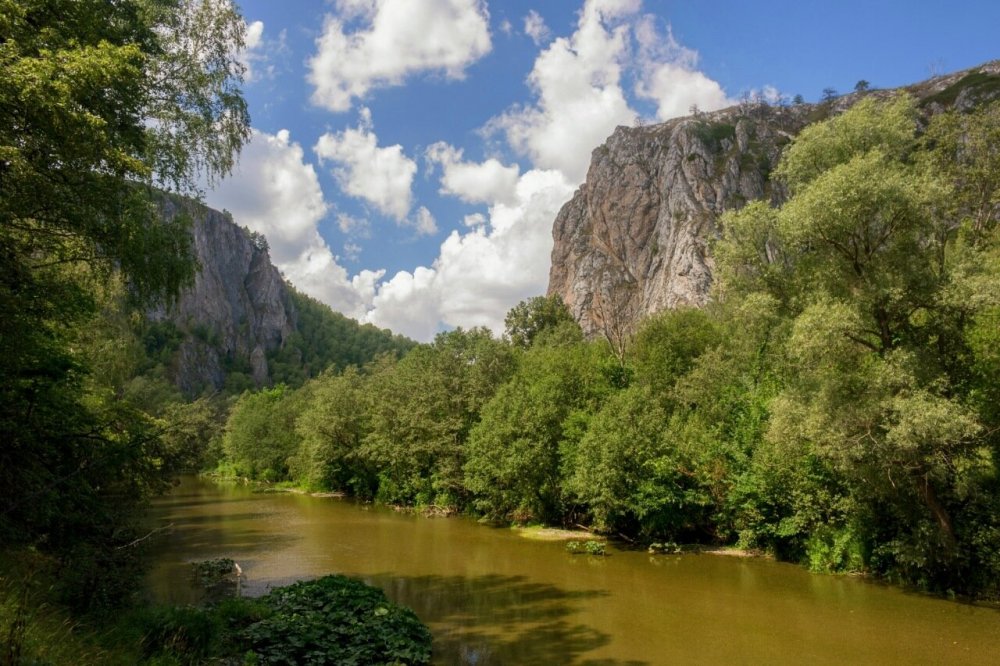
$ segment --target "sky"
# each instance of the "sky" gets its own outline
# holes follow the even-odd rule
[[[244,0],[239,5],[247,24],[247,49],[239,55],[247,68],[245,89],[254,131],[234,172],[205,193],[208,205],[231,212],[238,223],[267,235],[272,261],[296,288],[349,316],[427,342],[443,330],[484,326],[500,333],[506,311],[524,299],[546,293],[552,224],[561,207],[584,181],[591,153],[619,125],[649,124],[688,114],[693,105],[704,111],[727,107],[748,94],[816,101],[826,87],[848,93],[860,79],[876,87],[895,87],[1000,58],[995,28],[1000,24],[1000,3],[995,0],[808,0],[760,2],[729,0]]]

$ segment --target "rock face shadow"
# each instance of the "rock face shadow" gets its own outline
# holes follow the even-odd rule
[[[385,573],[362,577],[365,581],[384,589],[390,598],[413,609],[430,628],[434,637],[434,663],[481,665],[508,664],[580,664],[600,664],[608,666],[638,665],[646,662],[626,662],[611,660],[585,660],[587,654],[610,643],[611,635],[572,620],[576,611],[591,600],[608,595],[604,590],[567,591],[553,585],[532,581],[522,576],[485,575],[472,577],[454,576],[428,576],[406,577]]]

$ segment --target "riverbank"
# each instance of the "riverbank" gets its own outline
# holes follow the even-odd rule
[[[56,592],[58,580],[56,562],[30,549],[0,550],[0,664],[45,664],[83,666],[131,666],[140,662],[140,656],[136,642],[124,640],[120,630],[123,620],[120,616],[114,628],[102,627],[101,618],[76,616],[59,603]]]
[[[430,663],[431,634],[411,610],[390,602],[381,590],[349,577],[333,575],[276,588],[262,598],[253,599],[222,596],[202,605],[160,605],[143,602],[80,617],[61,604],[58,594],[58,569],[55,562],[33,550],[0,551],[0,664],[7,666],[36,665],[65,666],[175,666],[206,663],[389,663],[419,666]],[[218,575],[229,574],[234,562],[220,560],[204,563],[196,582],[209,588],[214,582],[204,580],[206,571]],[[227,564],[224,570],[215,565]]]

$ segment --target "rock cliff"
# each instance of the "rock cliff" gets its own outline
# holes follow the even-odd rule
[[[295,310],[281,273],[271,264],[265,244],[233,222],[229,216],[191,201],[168,196],[161,202],[162,214],[168,218],[184,212],[191,216],[193,244],[199,268],[193,286],[183,291],[174,305],[149,312],[149,319],[155,322],[169,322],[183,334],[169,370],[172,379],[185,394],[194,395],[208,388],[220,389],[225,381],[227,367],[248,368],[254,382],[260,387],[269,381],[267,354],[281,347],[296,326]]]
[[[759,101],[747,101],[729,109],[677,119],[647,127],[618,127],[604,145],[594,150],[586,181],[557,215],[553,229],[554,242],[548,292],[562,297],[588,335],[621,336],[644,316],[663,309],[687,305],[700,306],[708,301],[712,280],[711,240],[719,234],[718,217],[725,211],[764,197],[778,204],[785,194],[769,177],[780,156],[783,146],[808,124],[842,111],[865,95],[887,96],[896,91],[865,91],[814,105],[771,106]],[[952,107],[963,108],[1000,95],[1000,61],[910,86],[906,90],[918,97],[928,114]]]

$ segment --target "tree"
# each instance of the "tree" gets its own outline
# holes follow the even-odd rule
[[[299,449],[299,439],[296,430],[296,422],[308,402],[308,396],[303,392],[292,392],[282,385],[252,393],[246,392],[234,405],[227,420],[222,441],[223,450],[228,460],[235,464],[237,472],[251,478],[272,481],[288,480],[291,460]]]
[[[536,339],[544,333],[550,333],[563,326],[579,328],[569,309],[558,294],[535,297],[522,301],[509,311],[505,318],[505,337],[516,347],[526,348],[532,346]]]
[[[200,176],[211,178],[229,171],[239,147],[249,137],[249,121],[239,89],[243,70],[236,57],[243,44],[244,23],[229,3],[170,0],[0,0],[0,302],[5,313],[0,324],[0,440],[0,495],[5,506],[20,506],[0,513],[0,538],[6,543],[39,543],[66,551],[82,539],[110,557],[129,553],[114,548],[129,537],[125,518],[151,490],[161,489],[167,472],[156,429],[148,418],[87,381],[88,361],[79,342],[82,328],[92,323],[98,299],[96,286],[118,273],[134,304],[167,300],[192,278],[195,270],[185,219],[159,219],[153,183],[190,194]]]
[[[854,87],[854,91],[860,93],[866,92],[870,90],[871,84],[866,80],[862,79],[857,82]]]
[[[607,359],[606,352],[595,344],[579,343],[572,345],[533,347],[521,357],[515,374],[482,409],[480,420],[469,433],[464,485],[475,495],[474,507],[490,516],[518,520],[540,520],[557,521],[565,517],[563,482],[564,471],[573,469],[576,445],[586,431],[586,423],[612,389],[602,368]]]
[[[691,472],[690,461],[667,436],[668,415],[646,386],[633,386],[612,396],[590,422],[586,433],[580,441],[567,487],[590,510],[596,529],[618,532],[640,532],[645,538],[663,538],[678,541],[692,537],[694,526],[704,522],[704,508],[710,501]]]
[[[311,397],[296,423],[296,431],[301,441],[299,449],[292,462],[292,476],[310,487],[326,490],[347,491],[360,498],[369,499],[374,496],[375,484],[374,472],[361,455],[360,450],[366,428],[366,415],[363,398],[364,380],[356,368],[350,367],[338,375],[329,370],[314,380],[310,389]]]
[[[514,370],[512,350],[485,329],[458,330],[438,335],[433,344],[416,347],[398,362],[386,358],[373,366],[367,388],[366,408],[370,426],[364,440],[362,456],[380,471],[379,499],[388,503],[461,506],[466,498],[463,476],[467,441],[481,410]]]
[[[851,541],[866,555],[865,565],[940,589],[965,585],[968,561],[981,555],[975,540],[997,528],[985,517],[996,469],[989,463],[989,432],[970,403],[969,324],[995,302],[989,233],[979,247],[969,244],[960,215],[971,233],[978,216],[989,230],[991,214],[975,213],[995,194],[995,170],[989,166],[991,151],[968,151],[956,147],[985,129],[968,126],[960,135],[946,129],[958,119],[934,121],[928,137],[946,153],[929,156],[919,148],[917,108],[904,94],[885,101],[866,99],[836,118],[805,129],[786,152],[776,172],[793,196],[777,211],[748,207],[725,218],[726,238],[720,244],[721,283],[734,294],[764,291],[783,304],[783,313],[792,320],[785,350],[789,370],[785,387],[772,403],[768,440],[795,456],[814,455],[849,487],[853,513],[832,525],[826,547]],[[957,516],[979,516],[971,524],[959,524]],[[977,185],[973,173],[994,174]],[[752,249],[734,247],[749,237]]]
[[[651,398],[663,402],[672,398],[671,392],[677,380],[689,372],[700,355],[720,342],[720,333],[716,324],[708,313],[701,309],[682,308],[674,310],[667,310],[642,321],[633,343],[633,353],[637,381],[651,388]]]

